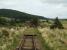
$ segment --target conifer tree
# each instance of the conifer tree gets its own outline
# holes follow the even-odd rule
[[[56,19],[55,19],[53,24],[52,24],[51,28],[56,28],[63,29],[64,28],[61,22],[59,20],[57,16]]]

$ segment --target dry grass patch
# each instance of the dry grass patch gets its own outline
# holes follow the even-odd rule
[[[39,27],[39,30],[42,34],[42,36],[46,42],[47,44],[48,42],[48,45],[52,48],[54,49],[52,50],[67,50],[67,30],[65,29],[58,30],[60,29],[50,30],[49,28],[45,28],[41,29]]]
[[[22,37],[23,31],[27,28],[24,27],[19,28],[21,27],[18,28],[16,26],[14,29],[14,27],[10,29],[11,28],[5,27],[1,27],[0,30],[0,50],[14,50],[18,45],[20,41],[21,35]],[[1,36],[1,34],[2,34],[2,35]]]

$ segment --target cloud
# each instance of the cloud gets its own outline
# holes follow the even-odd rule
[[[67,4],[67,0],[41,0],[42,2],[54,4]]]

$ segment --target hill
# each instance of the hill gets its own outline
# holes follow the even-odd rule
[[[0,9],[0,17],[5,17],[18,19],[25,21],[33,19],[35,17],[39,18],[40,19],[47,19],[45,17],[34,15],[29,14],[15,10],[7,9]]]

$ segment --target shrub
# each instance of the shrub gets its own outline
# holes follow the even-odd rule
[[[7,30],[3,29],[2,32],[3,36],[8,37],[9,36],[9,32]]]
[[[4,36],[3,35],[0,31],[0,38]]]

